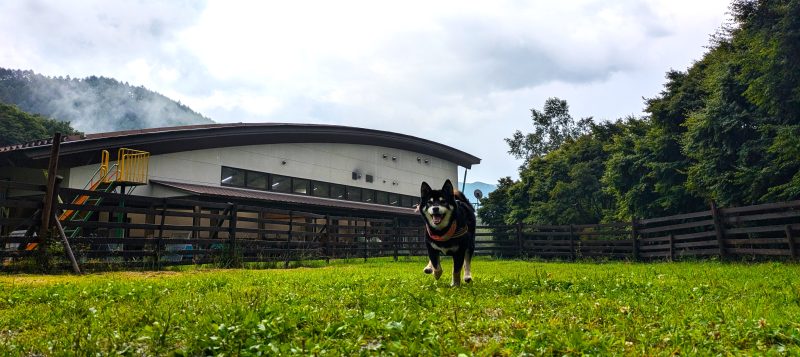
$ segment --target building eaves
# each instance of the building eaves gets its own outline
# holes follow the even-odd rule
[[[238,199],[263,202],[338,209],[343,210],[390,214],[394,215],[415,216],[419,215],[412,208],[408,208],[350,201],[345,201],[327,198],[246,189],[218,186],[212,186],[178,182],[161,180],[149,180],[150,183],[185,192],[194,195],[224,199]]]

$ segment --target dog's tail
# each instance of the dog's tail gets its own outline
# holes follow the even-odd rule
[[[460,201],[466,204],[466,205],[474,214],[474,208],[470,201],[467,198],[462,192],[454,188],[453,193],[457,201]]]

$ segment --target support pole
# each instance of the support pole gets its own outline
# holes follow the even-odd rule
[[[465,189],[466,180],[467,176],[468,169],[465,168],[464,177],[462,182],[462,186],[461,193],[462,191],[462,194]]]
[[[67,256],[71,263],[74,273],[80,275],[81,272],[76,259],[74,255],[65,233],[63,228],[59,220],[57,215],[54,215],[55,219],[54,221],[57,228],[66,252]]]
[[[41,269],[45,271],[50,269],[49,257],[47,255],[48,240],[50,239],[50,229],[52,225],[51,219],[54,215],[54,202],[56,202],[57,192],[57,173],[61,139],[62,139],[61,133],[55,133],[52,140],[51,150],[48,168],[47,186],[42,209],[41,222],[39,228],[38,239],[40,243],[38,247],[37,259]]]
[[[44,200],[42,215],[42,223],[40,227],[39,237],[42,241],[43,244],[42,249],[46,245],[45,241],[47,237],[47,234],[51,226],[50,220],[53,215],[53,211],[56,194],[56,187],[58,163],[60,149],[61,133],[55,133],[52,140],[53,140],[48,168],[47,187],[47,191]]]

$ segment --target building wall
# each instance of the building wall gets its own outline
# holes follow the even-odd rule
[[[334,183],[408,195],[418,195],[421,182],[425,181],[437,188],[448,178],[456,184],[458,176],[458,166],[454,163],[427,155],[398,149],[361,145],[325,143],[296,143],[292,144],[274,144],[231,147],[190,151],[151,156],[149,166],[149,178],[214,186],[220,186],[221,167],[225,166]],[[71,168],[67,185],[73,188],[82,188],[96,171],[100,164]],[[133,194],[163,197],[171,195],[170,191],[149,186],[137,187]],[[359,180],[352,180],[352,171],[362,175]],[[366,175],[374,175],[374,182],[366,182]]]

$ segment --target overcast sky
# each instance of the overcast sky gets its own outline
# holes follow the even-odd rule
[[[652,97],[661,92],[668,69],[684,70],[703,56],[711,34],[727,21],[728,0],[418,1],[195,1],[76,1],[0,0],[0,67],[32,70],[49,76],[105,76],[148,88],[180,101],[217,122],[292,122],[333,124],[393,131],[441,142],[480,157],[483,161],[468,173],[467,181],[494,183],[502,176],[517,177],[519,162],[508,156],[505,139],[516,130],[531,131],[530,108],[540,108],[549,96],[567,100],[574,118],[593,116],[598,121],[643,114],[643,97]]]

